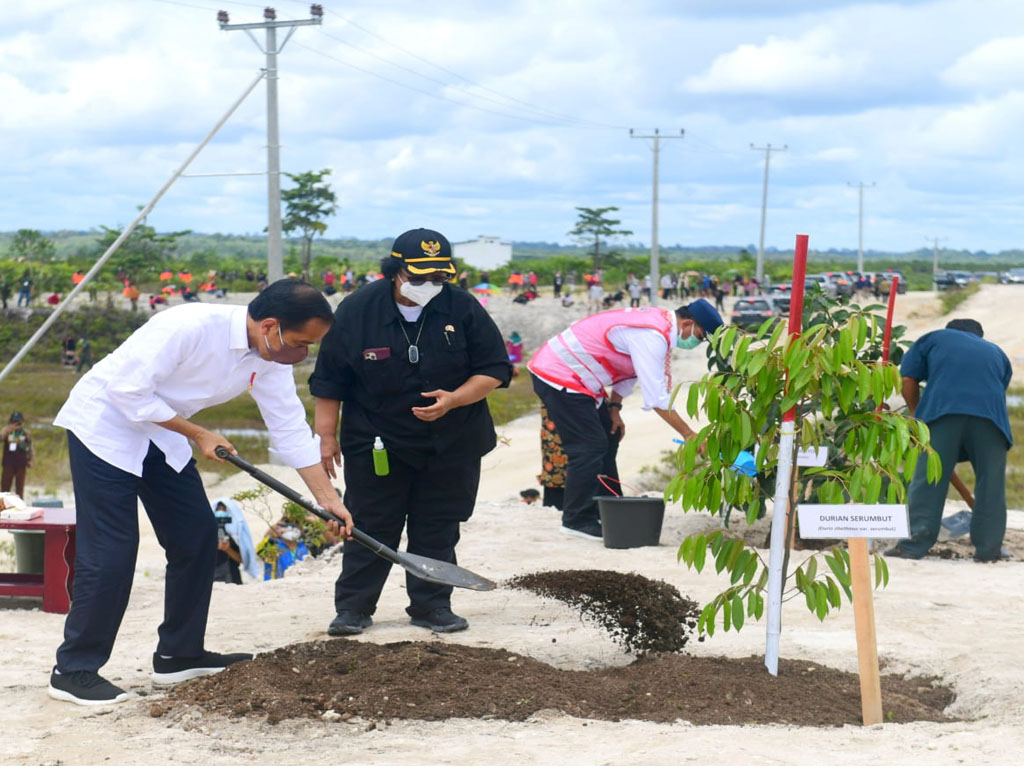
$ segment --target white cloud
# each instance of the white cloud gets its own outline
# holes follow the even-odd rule
[[[812,29],[797,39],[783,39],[771,35],[763,45],[743,44],[715,59],[705,73],[687,78],[683,88],[694,93],[783,93],[803,89],[821,89],[836,86],[860,73],[865,63],[863,55],[855,52],[843,53],[836,35],[830,28],[822,26]]]
[[[1024,36],[1000,38],[988,41],[959,58],[941,74],[941,78],[946,84],[960,89],[981,91],[987,93],[998,92],[1013,88],[1024,88]]]

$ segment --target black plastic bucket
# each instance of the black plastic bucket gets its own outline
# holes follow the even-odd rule
[[[602,527],[604,547],[609,548],[631,548],[658,545],[663,524],[665,505],[663,498],[651,497],[629,497],[601,496],[597,498]]]

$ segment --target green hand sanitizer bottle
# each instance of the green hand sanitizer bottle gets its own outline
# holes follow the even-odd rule
[[[382,440],[380,436],[376,436],[374,440],[373,450],[372,452],[374,469],[377,476],[387,476],[389,472],[388,454],[384,447]]]

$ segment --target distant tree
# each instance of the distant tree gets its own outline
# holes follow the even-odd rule
[[[602,245],[609,246],[608,241],[601,239],[630,235],[633,231],[616,229],[622,221],[608,218],[605,214],[618,211],[618,207],[613,206],[597,208],[577,207],[578,219],[574,227],[568,234],[576,239],[581,244],[590,246],[589,251],[591,255],[594,269],[600,269],[602,257]],[[605,251],[604,258],[609,261],[613,260],[617,252],[609,249]]]
[[[13,259],[23,259],[31,261],[52,261],[56,255],[56,249],[54,243],[37,230],[31,229],[20,229],[15,234],[9,249],[9,256]]]
[[[286,215],[282,222],[282,228],[285,233],[300,231],[302,235],[302,276],[306,281],[310,279],[311,248],[313,238],[318,234],[322,234],[328,229],[324,220],[337,210],[335,194],[324,178],[332,173],[330,169],[324,169],[318,172],[310,171],[298,174],[284,174],[297,185],[290,189],[282,190],[281,196],[286,205]]]
[[[148,273],[158,273],[163,266],[168,266],[178,247],[177,238],[190,234],[190,230],[159,234],[143,220],[112,256],[109,262],[110,269],[116,274],[122,271],[136,281],[140,280]],[[105,252],[119,237],[123,228],[113,228],[101,225],[102,232],[97,243],[100,253]]]

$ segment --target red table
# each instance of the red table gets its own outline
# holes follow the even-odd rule
[[[42,516],[26,521],[0,520],[0,529],[37,530],[45,532],[44,574],[0,573],[0,595],[42,597],[44,612],[67,613],[69,609],[74,572],[76,517],[74,508],[45,508]]]

